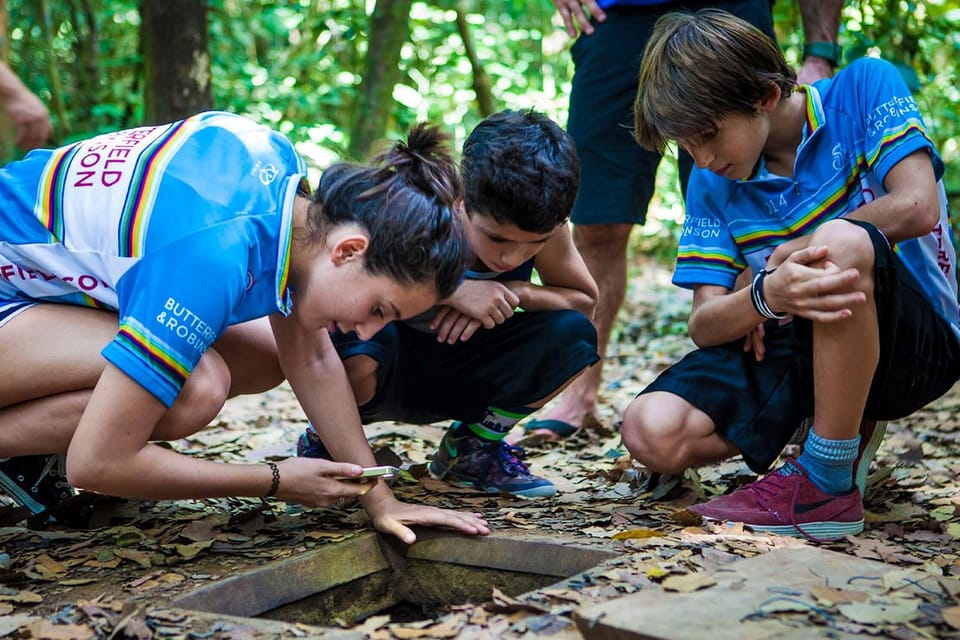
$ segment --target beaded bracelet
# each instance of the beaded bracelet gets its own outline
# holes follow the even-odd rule
[[[266,462],[272,473],[272,478],[271,487],[264,497],[271,497],[275,495],[279,489],[280,479],[279,467],[273,462]]]
[[[784,313],[779,314],[773,311],[766,302],[763,290],[763,281],[766,276],[776,270],[772,269],[770,270],[761,270],[754,276],[751,287],[751,300],[756,311],[761,315],[769,319],[781,319],[786,318],[788,314]]]

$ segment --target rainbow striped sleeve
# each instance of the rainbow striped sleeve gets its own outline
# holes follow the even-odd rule
[[[929,138],[921,122],[916,119],[909,119],[900,123],[898,127],[886,130],[876,143],[867,152],[867,161],[870,167],[878,167],[878,174],[882,177],[886,172],[883,167],[891,167],[904,157],[907,148],[911,152],[924,147],[933,148],[933,143]],[[913,140],[913,144],[906,143]]]
[[[121,217],[118,232],[119,255],[125,257],[138,257],[143,256],[147,230],[161,180],[165,169],[178,150],[196,128],[202,116],[195,116],[177,123],[153,142],[143,152],[137,164]]]
[[[180,358],[175,350],[133,318],[126,318],[120,325],[120,330],[114,339],[102,352],[105,358],[154,395],[168,407],[172,405],[183,386],[194,365]]]
[[[69,166],[79,147],[79,143],[70,146],[60,148],[54,151],[47,163],[39,185],[39,192],[34,211],[37,218],[52,234],[51,242],[64,238],[63,194]]]
[[[731,287],[739,273],[745,268],[746,263],[724,252],[692,247],[681,247],[678,251],[675,271],[673,281],[677,286],[692,287],[700,285],[715,285]]]

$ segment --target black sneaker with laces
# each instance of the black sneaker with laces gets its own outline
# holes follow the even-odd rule
[[[65,457],[62,453],[51,455],[33,455],[14,457],[0,462],[0,489],[19,504],[27,508],[32,514],[37,515],[55,507],[68,498],[73,497],[76,493],[66,480],[65,469]]]

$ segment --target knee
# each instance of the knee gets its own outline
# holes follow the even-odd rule
[[[253,382],[254,386],[250,392],[245,390],[240,393],[262,393],[274,389],[286,380],[285,375],[277,359],[264,360],[262,367],[258,367],[258,374],[256,378]],[[235,395],[241,395],[237,391],[232,389],[230,393],[231,397]]]
[[[575,224],[573,228],[573,237],[575,246],[582,252],[601,257],[606,256],[614,260],[626,254],[630,233],[632,229],[632,224]]]
[[[229,395],[231,387],[231,377],[229,369],[225,362],[213,352],[207,352],[191,373],[177,398],[154,432],[154,439],[173,440],[192,435],[212,422],[219,413]]]
[[[343,360],[345,370],[354,393],[357,405],[363,405],[370,401],[376,393],[379,364],[374,358],[364,355],[356,355]]]
[[[662,473],[680,473],[690,465],[685,456],[682,445],[682,425],[658,408],[655,394],[645,394],[637,397],[629,404],[623,416],[621,431],[621,438],[624,446],[635,460],[651,470]]]
[[[595,351],[597,347],[597,331],[591,320],[581,312],[572,310],[543,311],[551,316],[540,336],[558,349],[568,348],[577,348],[584,343],[588,344]]]
[[[837,219],[826,222],[816,229],[811,236],[811,245],[823,245],[828,247],[830,260],[842,269],[849,268],[857,268],[861,274],[861,281],[870,281],[862,276],[871,275],[875,259],[873,243],[869,233],[865,228],[844,220]]]

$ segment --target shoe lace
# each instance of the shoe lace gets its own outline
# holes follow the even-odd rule
[[[525,451],[523,447],[509,445],[508,443],[501,441],[497,450],[497,459],[502,469],[511,476],[528,475],[529,471],[528,467],[522,460],[525,456]]]
[[[61,455],[52,455],[48,457],[46,462],[37,479],[31,489],[36,490],[41,485],[47,476],[50,476],[55,487],[62,488],[69,486],[69,484],[66,480],[65,461],[65,456]]]
[[[759,480],[748,485],[741,489],[753,495],[757,503],[782,522],[792,526],[807,539],[816,542],[825,542],[827,541],[811,534],[802,527],[797,521],[795,508],[800,486],[795,480],[791,481],[792,476],[784,475],[776,472],[772,472]],[[790,491],[790,497],[786,514],[781,513],[780,509],[774,508],[772,504],[776,496],[782,495],[784,491]]]

